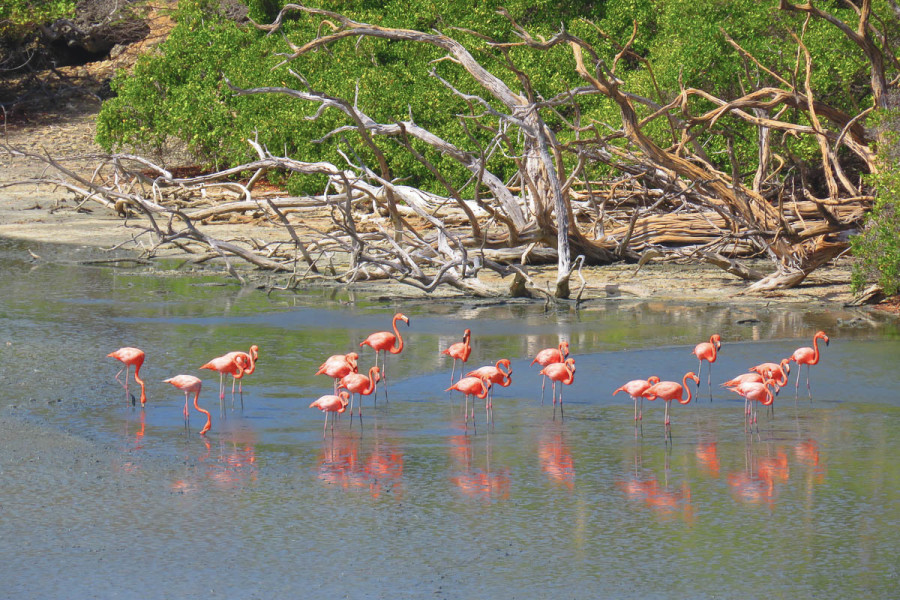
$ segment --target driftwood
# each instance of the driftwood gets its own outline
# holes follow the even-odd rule
[[[576,266],[572,253],[580,255],[577,266],[656,256],[708,262],[754,284],[749,292],[791,287],[847,248],[845,232],[858,226],[874,199],[860,176],[875,170],[874,149],[878,141],[864,123],[873,108],[882,107],[899,79],[886,77],[886,70],[900,63],[874,42],[870,1],[863,0],[853,27],[810,5],[793,5],[783,0],[779,8],[830,23],[860,47],[872,72],[874,106],[850,115],[815,97],[809,81],[814,60],[798,34],[796,71],[782,75],[723,34],[766,83],[736,98],[718,98],[704,90],[685,88],[670,97],[653,100],[630,93],[615,73],[622,59],[643,61],[631,51],[638,27],[609,62],[591,43],[562,30],[549,39],[536,39],[514,22],[520,41],[509,43],[486,42],[501,58],[491,68],[509,68],[525,92],[512,91],[498,75],[479,63],[462,43],[442,33],[389,28],[357,22],[337,13],[287,4],[271,25],[254,25],[273,34],[281,31],[286,15],[298,12],[330,24],[318,38],[287,42],[290,53],[278,67],[294,77],[297,87],[239,88],[226,81],[235,95],[277,94],[308,108],[313,120],[329,108],[342,112],[347,122],[324,136],[323,140],[355,136],[377,159],[371,167],[342,154],[345,164],[309,163],[275,155],[251,139],[257,161],[199,177],[178,179],[162,167],[134,155],[107,155],[90,178],[70,171],[50,157],[38,157],[54,167],[60,176],[41,181],[63,185],[85,201],[97,202],[125,216],[143,214],[156,248],[164,244],[195,243],[228,261],[236,257],[261,269],[289,273],[289,284],[323,276],[348,281],[390,278],[429,292],[444,284],[469,294],[488,296],[495,293],[477,278],[481,268],[514,278],[510,294],[545,297],[527,274],[527,264],[557,263],[555,298],[569,298],[569,280]],[[469,108],[459,119],[494,136],[485,146],[459,147],[419,125],[412,114],[405,120],[379,124],[354,102],[316,90],[290,66],[306,54],[348,40],[376,38],[440,48],[449,60],[435,62],[430,73]],[[543,99],[534,94],[527,74],[515,68],[506,53],[514,46],[540,52],[563,47],[571,56],[570,67],[585,84]],[[757,129],[758,163],[741,167],[729,140],[730,172],[716,167],[698,140],[726,133],[725,119],[738,120]],[[255,183],[269,170],[328,177],[327,187],[318,198],[295,198],[254,190]],[[400,185],[381,144],[397,144],[428,169],[447,193],[439,195]],[[278,241],[263,244],[218,240],[209,233],[217,221],[238,216],[264,221],[283,233]],[[620,123],[594,123],[582,117],[580,99],[602,96],[618,108]],[[472,176],[464,185],[455,184],[418,150],[423,145],[454,160]],[[819,149],[819,165],[792,158],[777,140],[783,135],[810,139]],[[484,97],[462,93],[441,76],[442,69],[460,69],[484,91]],[[493,170],[492,154],[501,151],[519,167],[515,177],[506,180]],[[748,266],[743,259],[767,256],[773,267],[769,274]],[[647,133],[660,118],[672,139],[664,142]],[[243,184],[235,178],[248,171],[255,174]],[[787,120],[787,114],[803,114],[800,123]]]

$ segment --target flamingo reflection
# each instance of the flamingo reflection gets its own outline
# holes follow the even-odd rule
[[[126,454],[119,467],[124,473],[135,473],[139,471],[139,465],[134,459],[134,454],[143,450],[144,446],[146,425],[146,413],[142,410],[139,414],[139,428],[131,434],[129,431],[130,420],[125,420],[125,446],[124,450]]]
[[[335,435],[334,441],[325,446],[319,460],[318,478],[324,483],[337,486],[347,490],[352,489],[367,490],[373,498],[378,498],[383,490],[391,490],[395,495],[402,492],[404,454],[393,445],[377,442],[367,458],[360,457],[360,437],[348,431],[341,431]]]
[[[239,488],[257,481],[258,469],[256,451],[256,434],[250,429],[237,429],[235,430],[222,432],[214,449],[214,443],[204,436],[200,438],[203,444],[203,449],[195,462],[185,461],[186,469],[182,477],[174,481],[171,485],[172,492],[189,493],[195,491],[208,481],[218,488],[229,490]]]
[[[574,461],[570,450],[563,438],[562,431],[558,430],[551,432],[546,432],[539,441],[538,455],[541,469],[551,481],[566,488],[570,491],[574,489],[575,475]]]
[[[721,466],[717,451],[717,442],[700,442],[695,449],[695,455],[703,471],[711,477],[719,477]]]
[[[485,468],[473,468],[474,456],[471,436],[465,435],[457,435],[450,438],[450,456],[458,473],[450,477],[450,482],[460,490],[464,495],[482,500],[507,500],[510,495],[510,472],[508,468],[491,469],[491,438],[487,437],[485,441]]]
[[[666,456],[664,468],[666,475],[661,485],[656,475],[642,467],[642,458],[639,447],[635,456],[634,471],[628,478],[616,482],[616,486],[621,490],[630,501],[645,506],[660,518],[672,518],[679,517],[687,523],[694,523],[694,511],[691,501],[691,492],[687,481],[683,481],[679,489],[671,487],[668,482],[668,453]]]
[[[727,479],[736,499],[744,503],[753,504],[766,504],[769,508],[773,508],[777,490],[776,482],[786,482],[789,478],[790,472],[786,453],[782,449],[777,449],[774,456],[757,457],[754,452],[755,448],[750,438],[747,444],[745,454],[745,470],[728,473]]]

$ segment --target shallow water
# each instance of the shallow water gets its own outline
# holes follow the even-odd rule
[[[214,278],[148,277],[124,269],[34,264],[19,243],[0,242],[3,295],[0,299],[0,410],[82,441],[84,452],[6,466],[0,476],[0,580],[11,597],[352,597],[369,598],[698,597],[894,597],[897,589],[900,509],[900,398],[897,393],[900,334],[897,324],[856,312],[616,301],[574,311],[545,313],[541,305],[511,303],[471,306],[445,301],[364,298],[347,291],[311,291],[295,294],[243,290]],[[361,372],[374,358],[357,344],[372,331],[388,329],[397,310],[410,317],[403,354],[388,357],[389,399],[364,400],[362,427],[345,413],[323,439],[323,414],[307,405],[332,387],[330,379],[312,374],[327,355],[359,350]],[[812,401],[802,380],[796,401],[793,378],[777,399],[774,418],[761,411],[759,432],[745,433],[742,400],[715,385],[757,363],[787,356],[822,328],[832,339],[811,375]],[[636,432],[631,399],[610,393],[625,381],[654,374],[673,380],[698,367],[690,349],[717,331],[725,342],[712,371],[713,401],[708,399],[705,369],[698,402],[672,406],[672,441],[665,443],[660,402],[644,402],[645,418]],[[479,403],[475,426],[463,423],[463,396],[447,393],[452,361],[438,351],[461,339],[464,327],[473,330],[469,369],[506,357],[512,360],[514,384],[496,390],[492,429]],[[257,371],[245,380],[244,407],[219,413],[216,374],[196,369],[210,358],[254,343],[261,347]],[[575,384],[564,389],[565,417],[540,398],[540,376],[530,357],[566,338],[578,363]],[[113,377],[120,367],[105,354],[129,344],[146,350],[147,407],[134,409]],[[183,394],[161,381],[178,373],[198,374],[205,381],[200,403],[213,412],[213,428],[205,438],[196,434],[203,421],[192,409],[190,433],[183,428]],[[38,476],[49,460],[72,466],[51,482]]]

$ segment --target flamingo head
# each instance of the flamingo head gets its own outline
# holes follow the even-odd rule
[[[258,353],[259,349],[257,345],[251,345],[249,354],[252,358],[252,360],[256,361],[258,357]]]
[[[408,317],[401,313],[396,313],[393,318],[394,323],[395,322],[399,320],[403,320],[408,326],[410,323],[410,321]]]
[[[567,358],[565,362],[565,364],[574,375],[575,372],[575,359],[573,358]]]
[[[659,377],[654,375],[655,376],[650,376],[647,380],[648,384],[654,385],[660,382],[660,378]]]
[[[465,342],[469,341],[471,337],[471,333],[470,329],[465,329],[463,337],[463,341]]]
[[[829,343],[829,339],[828,337],[825,333],[824,331],[819,331],[815,334],[814,339],[823,339],[827,347]]]
[[[561,343],[560,341],[558,348],[560,353],[564,358],[569,356],[569,343],[566,341],[562,341]]]
[[[721,338],[719,334],[713,334],[710,339],[710,343],[714,345],[715,346],[717,350],[719,350],[721,346]]]
[[[780,365],[786,376],[790,374],[790,363],[791,359],[789,358],[785,358],[780,361]]]

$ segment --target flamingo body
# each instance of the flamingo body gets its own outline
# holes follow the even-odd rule
[[[194,393],[194,407],[197,411],[206,415],[207,419],[205,426],[201,429],[200,434],[204,436],[211,427],[211,416],[209,412],[199,406],[198,402],[199,396],[202,386],[202,381],[195,376],[181,374],[183,375],[177,375],[164,381],[185,392],[185,401],[184,416],[187,421],[189,418],[187,407],[188,397],[188,393]]]
[[[633,399],[635,407],[635,421],[642,420],[642,408],[639,414],[637,406],[639,397],[643,401],[642,394],[653,385],[660,382],[659,376],[652,376],[645,380],[640,379],[636,380],[632,380],[619,387],[613,392],[613,396],[620,392],[625,392]]]
[[[702,371],[702,363],[704,360],[708,362],[708,386],[710,397],[710,401],[712,400],[711,387],[711,365],[716,361],[718,349],[721,347],[721,339],[719,334],[713,334],[710,338],[709,342],[704,342],[696,345],[692,353],[698,358],[698,378]]]
[[[682,384],[671,381],[662,381],[653,385],[646,390],[642,395],[645,398],[652,401],[658,398],[664,400],[666,404],[665,423],[667,429],[670,424],[669,413],[668,415],[670,401],[676,400],[681,404],[687,404],[691,401],[692,397],[690,389],[687,384],[687,380],[691,379],[699,386],[699,376],[692,372],[687,372],[683,378]],[[684,391],[687,390],[687,398],[684,398]]]
[[[145,359],[145,354],[142,350],[132,347],[124,347],[108,354],[107,357],[111,357],[121,361],[124,365],[123,369],[116,373],[116,381],[123,370],[127,373],[126,374],[124,386],[127,399],[128,393],[128,370],[130,366],[134,365],[134,378],[141,388],[140,401],[143,408],[146,402],[145,385],[144,381],[140,378],[139,373],[141,367]],[[134,399],[132,396],[132,403],[134,406]]]
[[[360,395],[360,401],[358,411],[359,416],[361,417],[362,396],[371,394],[375,391],[377,383],[380,379],[380,375],[379,368],[372,366],[369,371],[368,376],[357,373],[350,373],[344,376],[340,381],[340,386],[347,389],[351,392],[351,399],[350,410],[352,423],[353,405],[353,394]]]
[[[800,365],[807,365],[807,387],[811,399],[811,392],[809,382],[809,370],[811,365],[816,365],[819,361],[820,356],[819,353],[818,340],[821,339],[825,341],[826,347],[829,343],[829,339],[824,331],[819,331],[814,335],[813,342],[813,347],[803,347],[796,349],[790,358],[790,360],[798,364],[798,371],[795,389],[799,391]]]
[[[336,395],[324,395],[312,402],[309,406],[311,408],[317,408],[325,413],[325,426],[323,430],[323,439],[327,429],[329,413],[335,413],[339,414],[345,412],[350,394],[346,391],[341,391]],[[334,418],[332,418],[332,433],[334,426]]]
[[[458,342],[451,345],[447,348],[441,351],[441,354],[450,355],[454,360],[453,365],[453,369],[451,373],[451,385],[455,372],[456,361],[459,360],[463,363],[466,363],[471,353],[471,344],[470,346],[471,333],[470,329],[465,329],[462,342]]]

